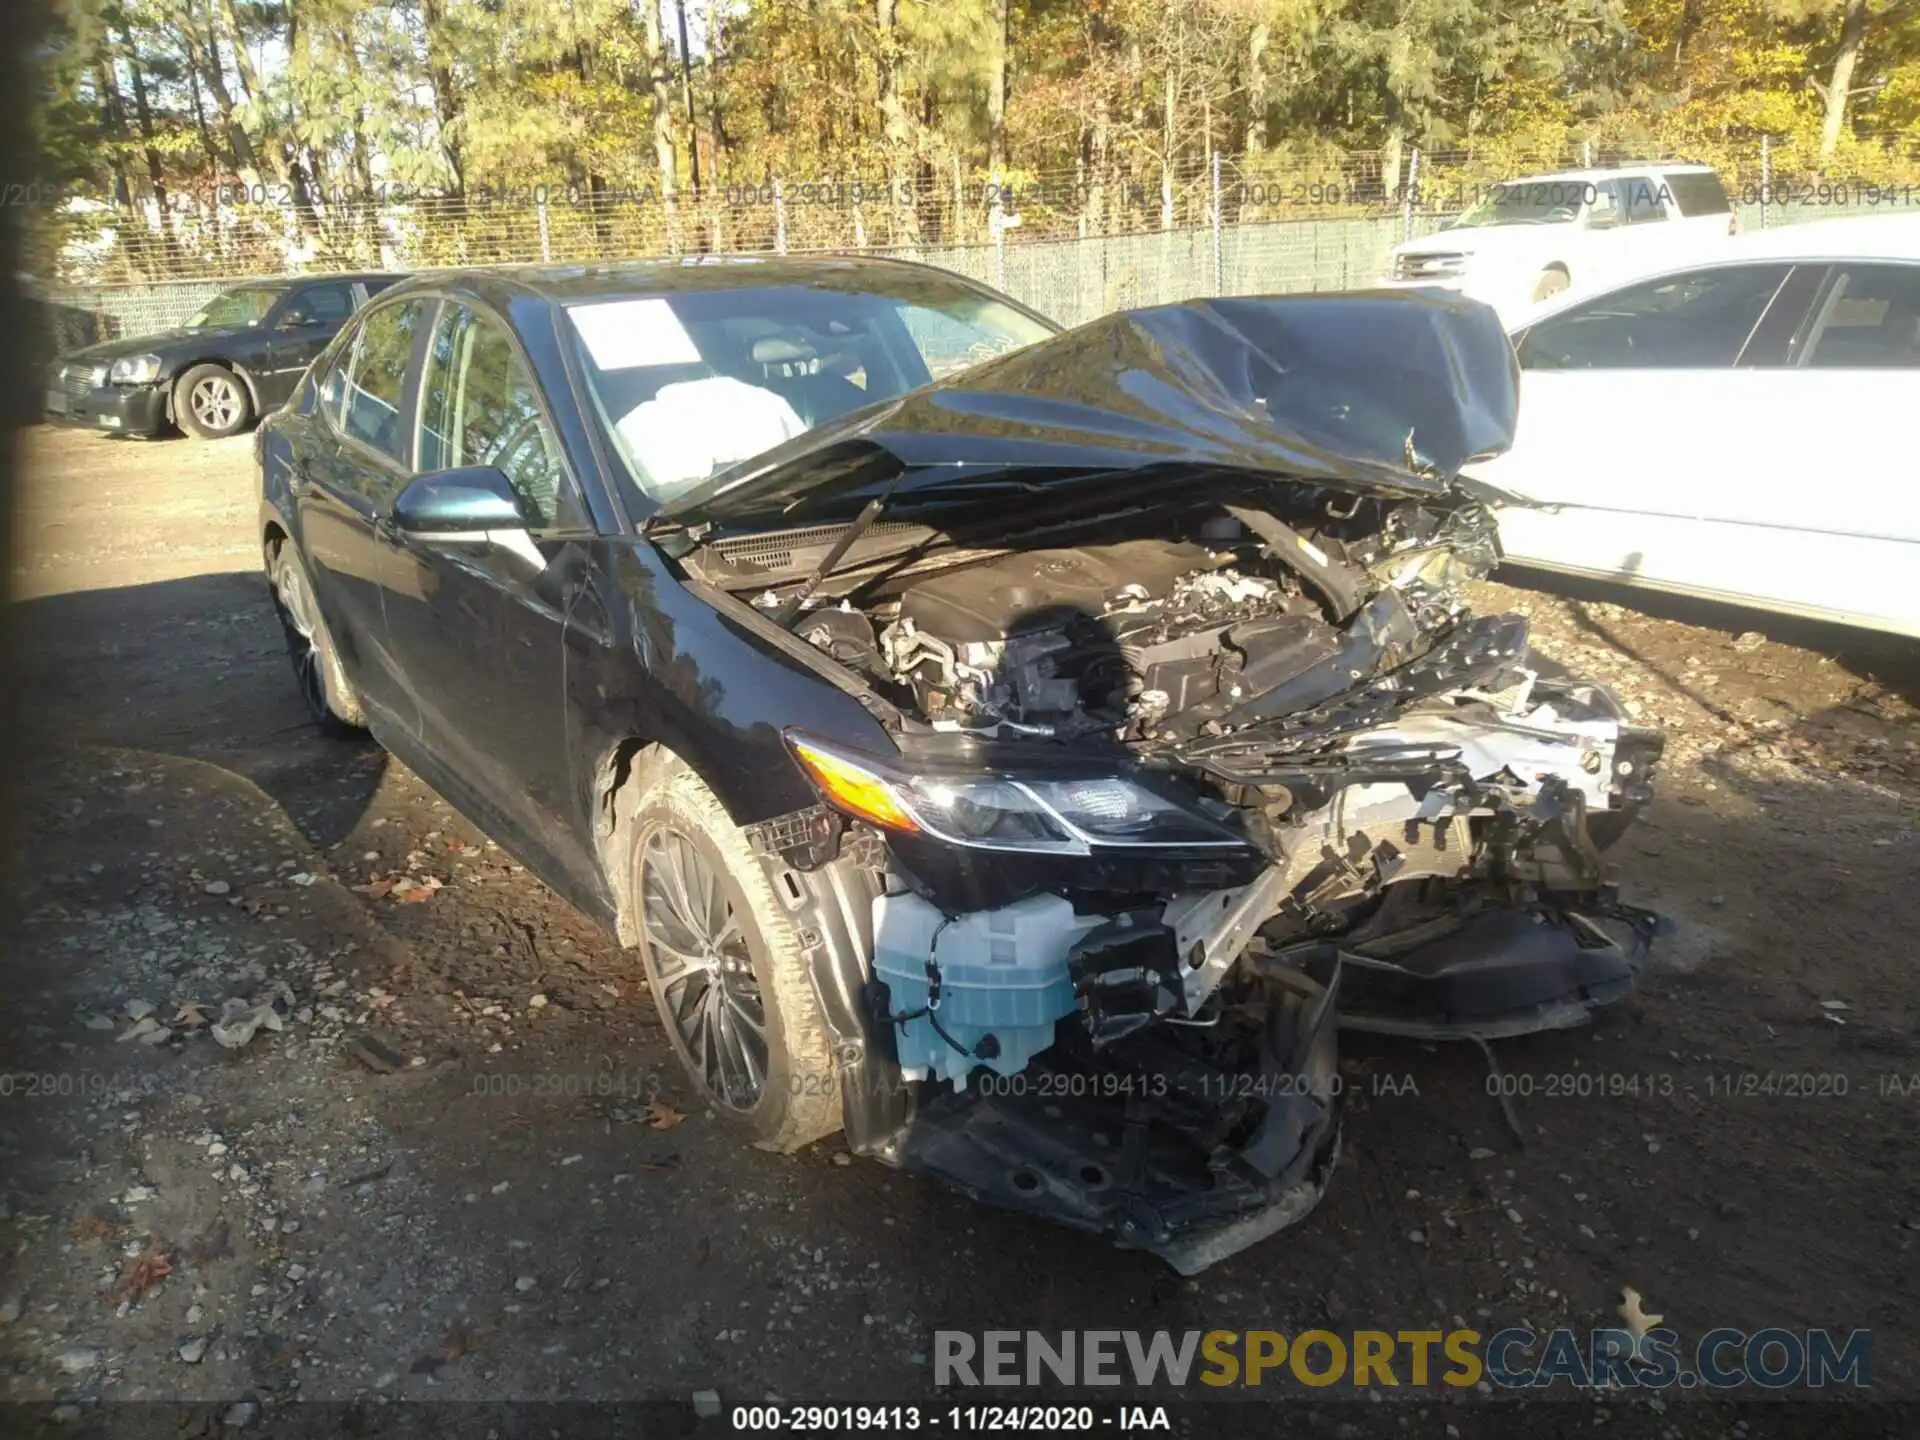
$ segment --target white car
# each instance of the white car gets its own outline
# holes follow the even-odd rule
[[[1488,303],[1509,323],[1531,306],[1559,291],[1688,259],[1726,240],[1738,226],[1720,177],[1709,166],[1654,163],[1643,167],[1578,170],[1524,177],[1492,187],[1439,232],[1393,246],[1383,284],[1392,287],[1426,286],[1453,290]]]
[[[1737,237],[1710,263],[1673,267],[1631,282],[1571,292],[1541,307],[1512,332],[1521,372],[1518,428],[1510,451],[1466,470],[1471,477],[1533,503],[1498,507],[1502,547],[1516,563],[1920,637],[1920,499],[1910,427],[1920,410],[1920,214],[1813,222]]]

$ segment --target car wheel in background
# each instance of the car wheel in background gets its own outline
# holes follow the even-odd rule
[[[1531,298],[1536,303],[1543,301],[1567,289],[1570,284],[1570,273],[1563,267],[1558,264],[1545,268],[1535,283]]]
[[[233,372],[220,365],[208,363],[190,368],[177,383],[174,395],[174,413],[177,423],[190,434],[203,439],[223,438],[239,433],[252,419],[252,404],[245,383]]]
[[[300,692],[311,718],[324,730],[335,733],[355,732],[365,728],[365,718],[320,612],[305,571],[291,542],[281,539],[272,551],[269,563],[270,588],[281,621]]]
[[[629,901],[646,977],[671,1045],[707,1103],[728,1124],[768,1150],[791,1151],[840,1129],[842,1111],[831,1047],[802,949],[763,865],[708,787],[676,758],[656,759],[629,782],[637,790],[622,826]]]

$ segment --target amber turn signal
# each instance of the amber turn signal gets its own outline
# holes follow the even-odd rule
[[[880,776],[838,755],[819,749],[799,739],[790,739],[791,748],[825,798],[843,810],[882,827],[916,833],[921,827],[900,802],[891,786]]]

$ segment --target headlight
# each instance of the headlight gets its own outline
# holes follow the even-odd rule
[[[1106,775],[1067,778],[977,774],[920,774],[903,772],[872,756],[852,754],[791,733],[787,743],[824,798],[837,808],[882,827],[982,849],[1086,856],[1096,847],[1139,848],[1245,848],[1248,842],[1218,823],[1127,778]]]
[[[161,362],[158,356],[149,354],[121,358],[113,362],[109,374],[109,383],[129,385],[150,383],[159,377]]]

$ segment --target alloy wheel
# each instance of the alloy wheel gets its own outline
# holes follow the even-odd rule
[[[330,714],[326,693],[323,666],[312,599],[299,566],[282,558],[274,568],[274,589],[286,622],[289,648],[303,700],[314,719],[324,721]]]
[[[769,1054],[764,1003],[748,943],[733,902],[715,870],[688,837],[668,827],[649,834],[640,856],[638,876],[646,956],[659,1008],[685,1057],[711,1099],[733,1110],[748,1111],[758,1102],[766,1081]]]
[[[234,382],[217,376],[207,376],[194,384],[189,394],[189,405],[196,419],[208,429],[223,430],[233,425],[242,413],[242,399]]]

